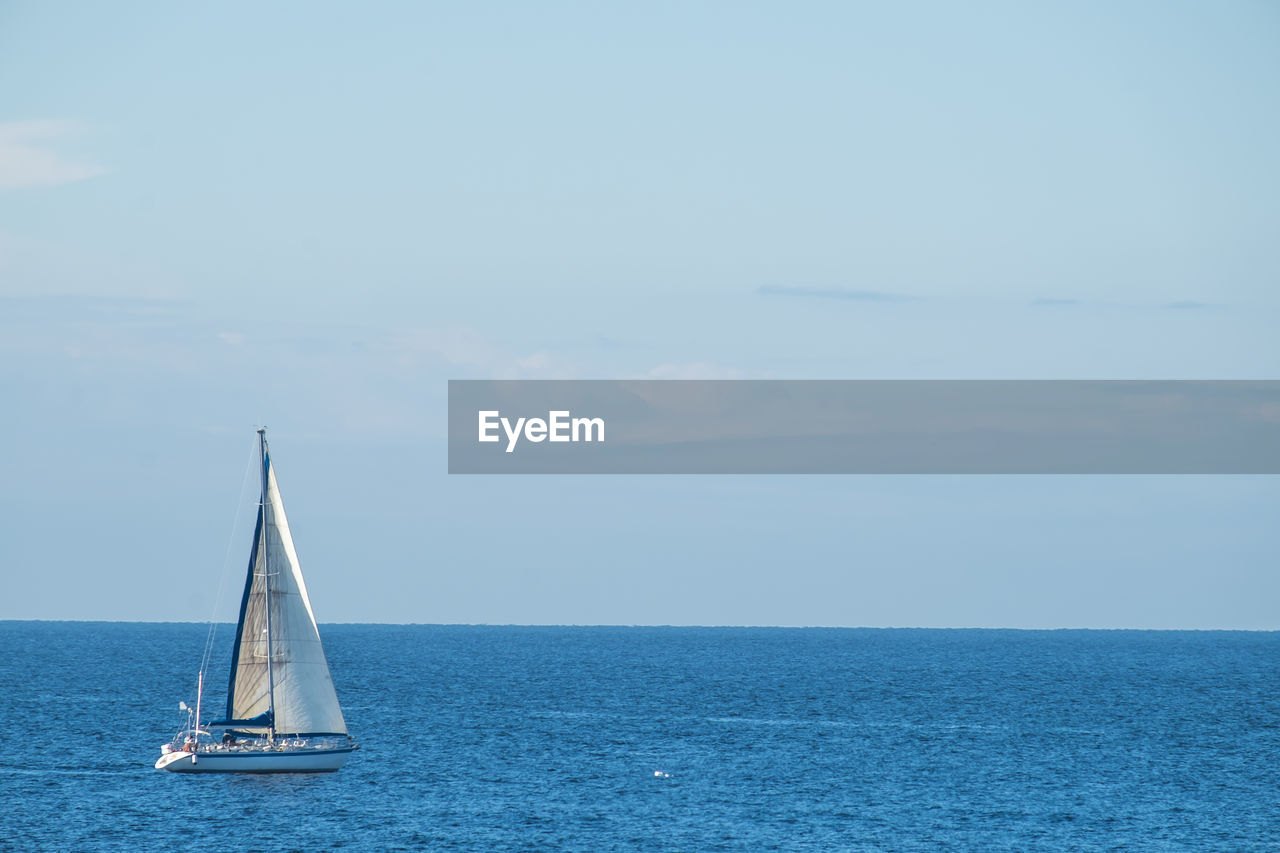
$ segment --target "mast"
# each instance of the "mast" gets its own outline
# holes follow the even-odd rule
[[[266,644],[269,722],[268,727],[268,739],[274,741],[274,694],[273,653],[271,611],[271,573],[269,561],[268,504],[268,457],[265,436],[265,427],[259,429],[262,482],[261,498],[262,528],[262,561],[264,577],[264,605],[266,617]]]
[[[198,736],[200,728],[200,723],[203,688],[203,668],[199,674],[198,683],[197,706],[196,705],[195,726],[198,746]]]

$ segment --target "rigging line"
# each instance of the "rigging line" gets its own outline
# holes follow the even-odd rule
[[[211,658],[213,646],[216,638],[217,616],[226,584],[232,551],[237,537],[236,525],[240,518],[251,473],[254,467],[254,457],[256,449],[251,441],[249,455],[241,485],[240,492],[225,552],[215,601],[209,624],[204,651],[201,658],[200,673],[206,672]]]

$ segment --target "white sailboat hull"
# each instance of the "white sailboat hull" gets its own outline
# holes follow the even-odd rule
[[[220,751],[191,753],[179,751],[162,754],[154,768],[183,773],[235,772],[246,773],[316,772],[332,772],[342,767],[352,750],[347,748],[328,750],[306,750]]]

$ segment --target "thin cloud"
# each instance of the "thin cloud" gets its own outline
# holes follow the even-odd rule
[[[34,187],[63,185],[103,174],[105,170],[98,165],[69,158],[55,150],[57,143],[80,133],[81,127],[77,122],[58,120],[31,120],[0,123],[0,191]]]
[[[521,355],[503,348],[471,329],[455,327],[444,329],[413,329],[394,332],[384,340],[383,346],[399,364],[410,369],[432,359],[439,359],[464,374],[480,373],[489,377],[502,379],[551,378],[557,379],[576,378],[580,373],[577,366],[543,350]]]
[[[53,322],[60,323],[107,318],[111,320],[122,318],[171,318],[186,313],[189,304],[183,300],[160,298],[71,293],[36,294],[0,295],[0,317],[7,320],[17,318],[25,322]]]
[[[902,294],[879,291],[854,289],[837,287],[792,286],[778,285],[763,285],[757,291],[760,295],[799,297],[885,303],[910,301],[912,297]]]
[[[1166,303],[1164,307],[1169,309],[1180,310],[1201,310],[1218,307],[1211,303],[1189,300],[1180,300]]]
[[[1038,298],[1032,301],[1032,306],[1043,307],[1071,306],[1081,304],[1082,300],[1071,298]]]
[[[739,379],[744,378],[743,372],[739,369],[708,363],[702,363],[668,363],[659,365],[648,371],[647,378],[672,380],[709,379]]]

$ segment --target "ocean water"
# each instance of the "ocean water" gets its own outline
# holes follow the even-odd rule
[[[179,728],[178,700],[192,701],[206,626],[174,624],[0,622],[0,850],[444,850],[1269,851],[1280,850],[1280,637],[1278,633],[405,626],[321,626],[348,726],[363,746],[336,775],[177,775],[152,769],[159,745]],[[223,700],[232,629],[219,628],[210,689],[214,713]]]

